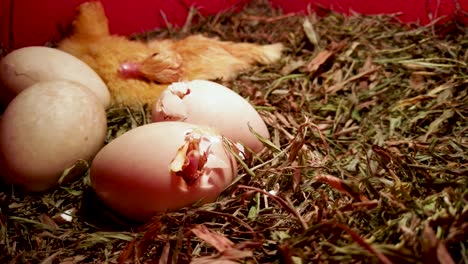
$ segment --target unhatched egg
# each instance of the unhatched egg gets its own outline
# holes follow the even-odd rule
[[[71,166],[79,160],[90,160],[103,145],[107,131],[106,115],[103,105],[95,95],[87,88],[77,83],[66,81],[51,81],[37,83],[21,93],[12,100],[5,111],[0,122],[0,130],[1,174],[8,183],[17,184],[31,191],[43,191],[55,185],[63,170]]]
[[[249,126],[262,137],[269,138],[269,133],[266,125],[259,114],[251,104],[241,96],[230,89],[220,84],[214,82],[202,80],[196,80],[188,82],[178,82],[171,85],[163,92],[152,108],[152,122],[169,121],[167,120],[179,121],[203,125],[215,128],[223,135],[235,142],[240,142],[256,152],[260,151],[264,146],[250,130]]]
[[[237,176],[236,161],[225,147],[221,136],[208,128],[181,122],[161,122],[141,126],[127,132],[109,143],[97,154],[91,166],[90,174],[91,184],[100,198],[112,209],[121,215],[130,219],[141,221],[147,220],[157,212],[163,212],[167,210],[173,210],[199,202],[204,203],[214,201],[219,195],[233,180]]]
[[[74,81],[82,84],[86,87],[93,91],[105,107],[108,107],[110,103],[110,94],[107,87],[103,81],[92,68],[77,58],[63,51],[53,48],[37,46],[19,48],[13,51],[0,60],[0,91],[0,97],[4,103],[8,103],[12,98],[25,89],[38,82],[56,80],[60,79]],[[1,87],[2,82],[4,87]]]

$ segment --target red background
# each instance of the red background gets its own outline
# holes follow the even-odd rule
[[[6,50],[33,45],[43,45],[52,40],[58,40],[61,36],[60,32],[65,32],[74,16],[76,6],[87,0],[0,0],[0,46]],[[271,0],[272,5],[276,8],[281,8],[285,13],[305,11],[309,4],[311,9],[322,8],[348,14],[354,12],[365,14],[400,13],[398,18],[403,22],[415,22],[424,25],[436,18],[445,17],[440,23],[444,23],[448,20],[456,20],[466,25],[468,24],[468,0]],[[167,26],[162,13],[164,13],[169,22],[175,25],[183,25],[191,5],[196,7],[202,15],[212,15],[235,6],[240,7],[250,0],[111,0],[102,0],[104,7],[109,18],[111,31],[114,33],[127,35]]]

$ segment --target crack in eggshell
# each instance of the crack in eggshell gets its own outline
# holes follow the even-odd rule
[[[29,80],[31,84],[36,82],[40,80],[40,76],[38,76],[38,73],[33,72],[35,71],[31,71],[25,70],[24,72],[20,72],[17,68],[15,64],[11,63],[2,63],[5,64],[1,67],[4,67],[6,74],[4,75],[9,75],[20,76],[24,77]],[[1,75],[0,78],[1,80]]]
[[[176,83],[174,84],[173,84],[168,88],[171,93],[178,96],[181,99],[185,99],[183,98],[191,93],[191,92],[190,88],[189,88],[187,83]]]
[[[183,101],[184,97],[190,94],[190,89],[185,85],[171,85],[161,96],[160,100],[157,101],[156,106],[157,112],[162,114],[164,121],[184,121],[188,118],[188,114],[187,107]]]
[[[192,185],[198,180],[201,175],[201,172],[207,160],[207,156],[206,153],[202,153],[199,145],[200,139],[198,138],[189,137],[181,148],[179,148],[176,158],[172,164],[171,162],[171,170],[178,176],[183,178],[187,185]]]
[[[170,165],[170,169],[175,175],[180,177],[184,181],[180,181],[179,187],[186,192],[189,187],[199,183],[201,188],[209,188],[214,184],[210,179],[210,172],[215,169],[229,168],[229,164],[227,164],[212,151],[213,144],[222,144],[221,136],[215,134],[208,129],[198,129],[186,132],[185,143],[178,150],[173,160]]]

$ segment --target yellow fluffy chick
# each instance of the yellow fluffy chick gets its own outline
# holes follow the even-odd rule
[[[73,23],[73,34],[59,43],[58,48],[71,54],[84,61],[98,73],[107,85],[110,91],[113,105],[120,105],[132,107],[153,103],[167,86],[172,82],[197,79],[212,80],[218,79],[227,80],[234,78],[241,72],[250,68],[257,63],[264,64],[270,64],[280,59],[283,48],[282,44],[260,45],[248,43],[239,43],[223,41],[196,35],[179,40],[168,39],[145,42],[130,40],[124,36],[110,35],[108,21],[101,2],[87,2],[78,6],[78,13]]]

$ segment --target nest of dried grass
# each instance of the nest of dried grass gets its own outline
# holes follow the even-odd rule
[[[331,13],[321,18],[283,15],[262,2],[250,6],[240,13],[199,19],[200,23],[186,25],[182,30],[164,29],[136,37],[178,37],[193,33],[202,33],[228,40],[262,43],[283,42],[288,49],[279,64],[244,73],[236,80],[225,84],[251,101],[262,115],[270,128],[272,140],[265,143],[269,149],[239,165],[240,178],[214,203],[158,215],[150,222],[142,226],[124,221],[100,204],[88,186],[87,164],[79,164],[66,176],[76,176],[51,192],[32,196],[19,193],[12,187],[3,185],[0,194],[0,263],[314,263],[468,263],[468,117],[468,39],[466,31],[440,36],[434,27],[402,27],[387,16],[346,17]],[[148,121],[147,110],[109,109],[109,141],[120,134]],[[71,221],[65,221],[63,213],[71,215]]]

